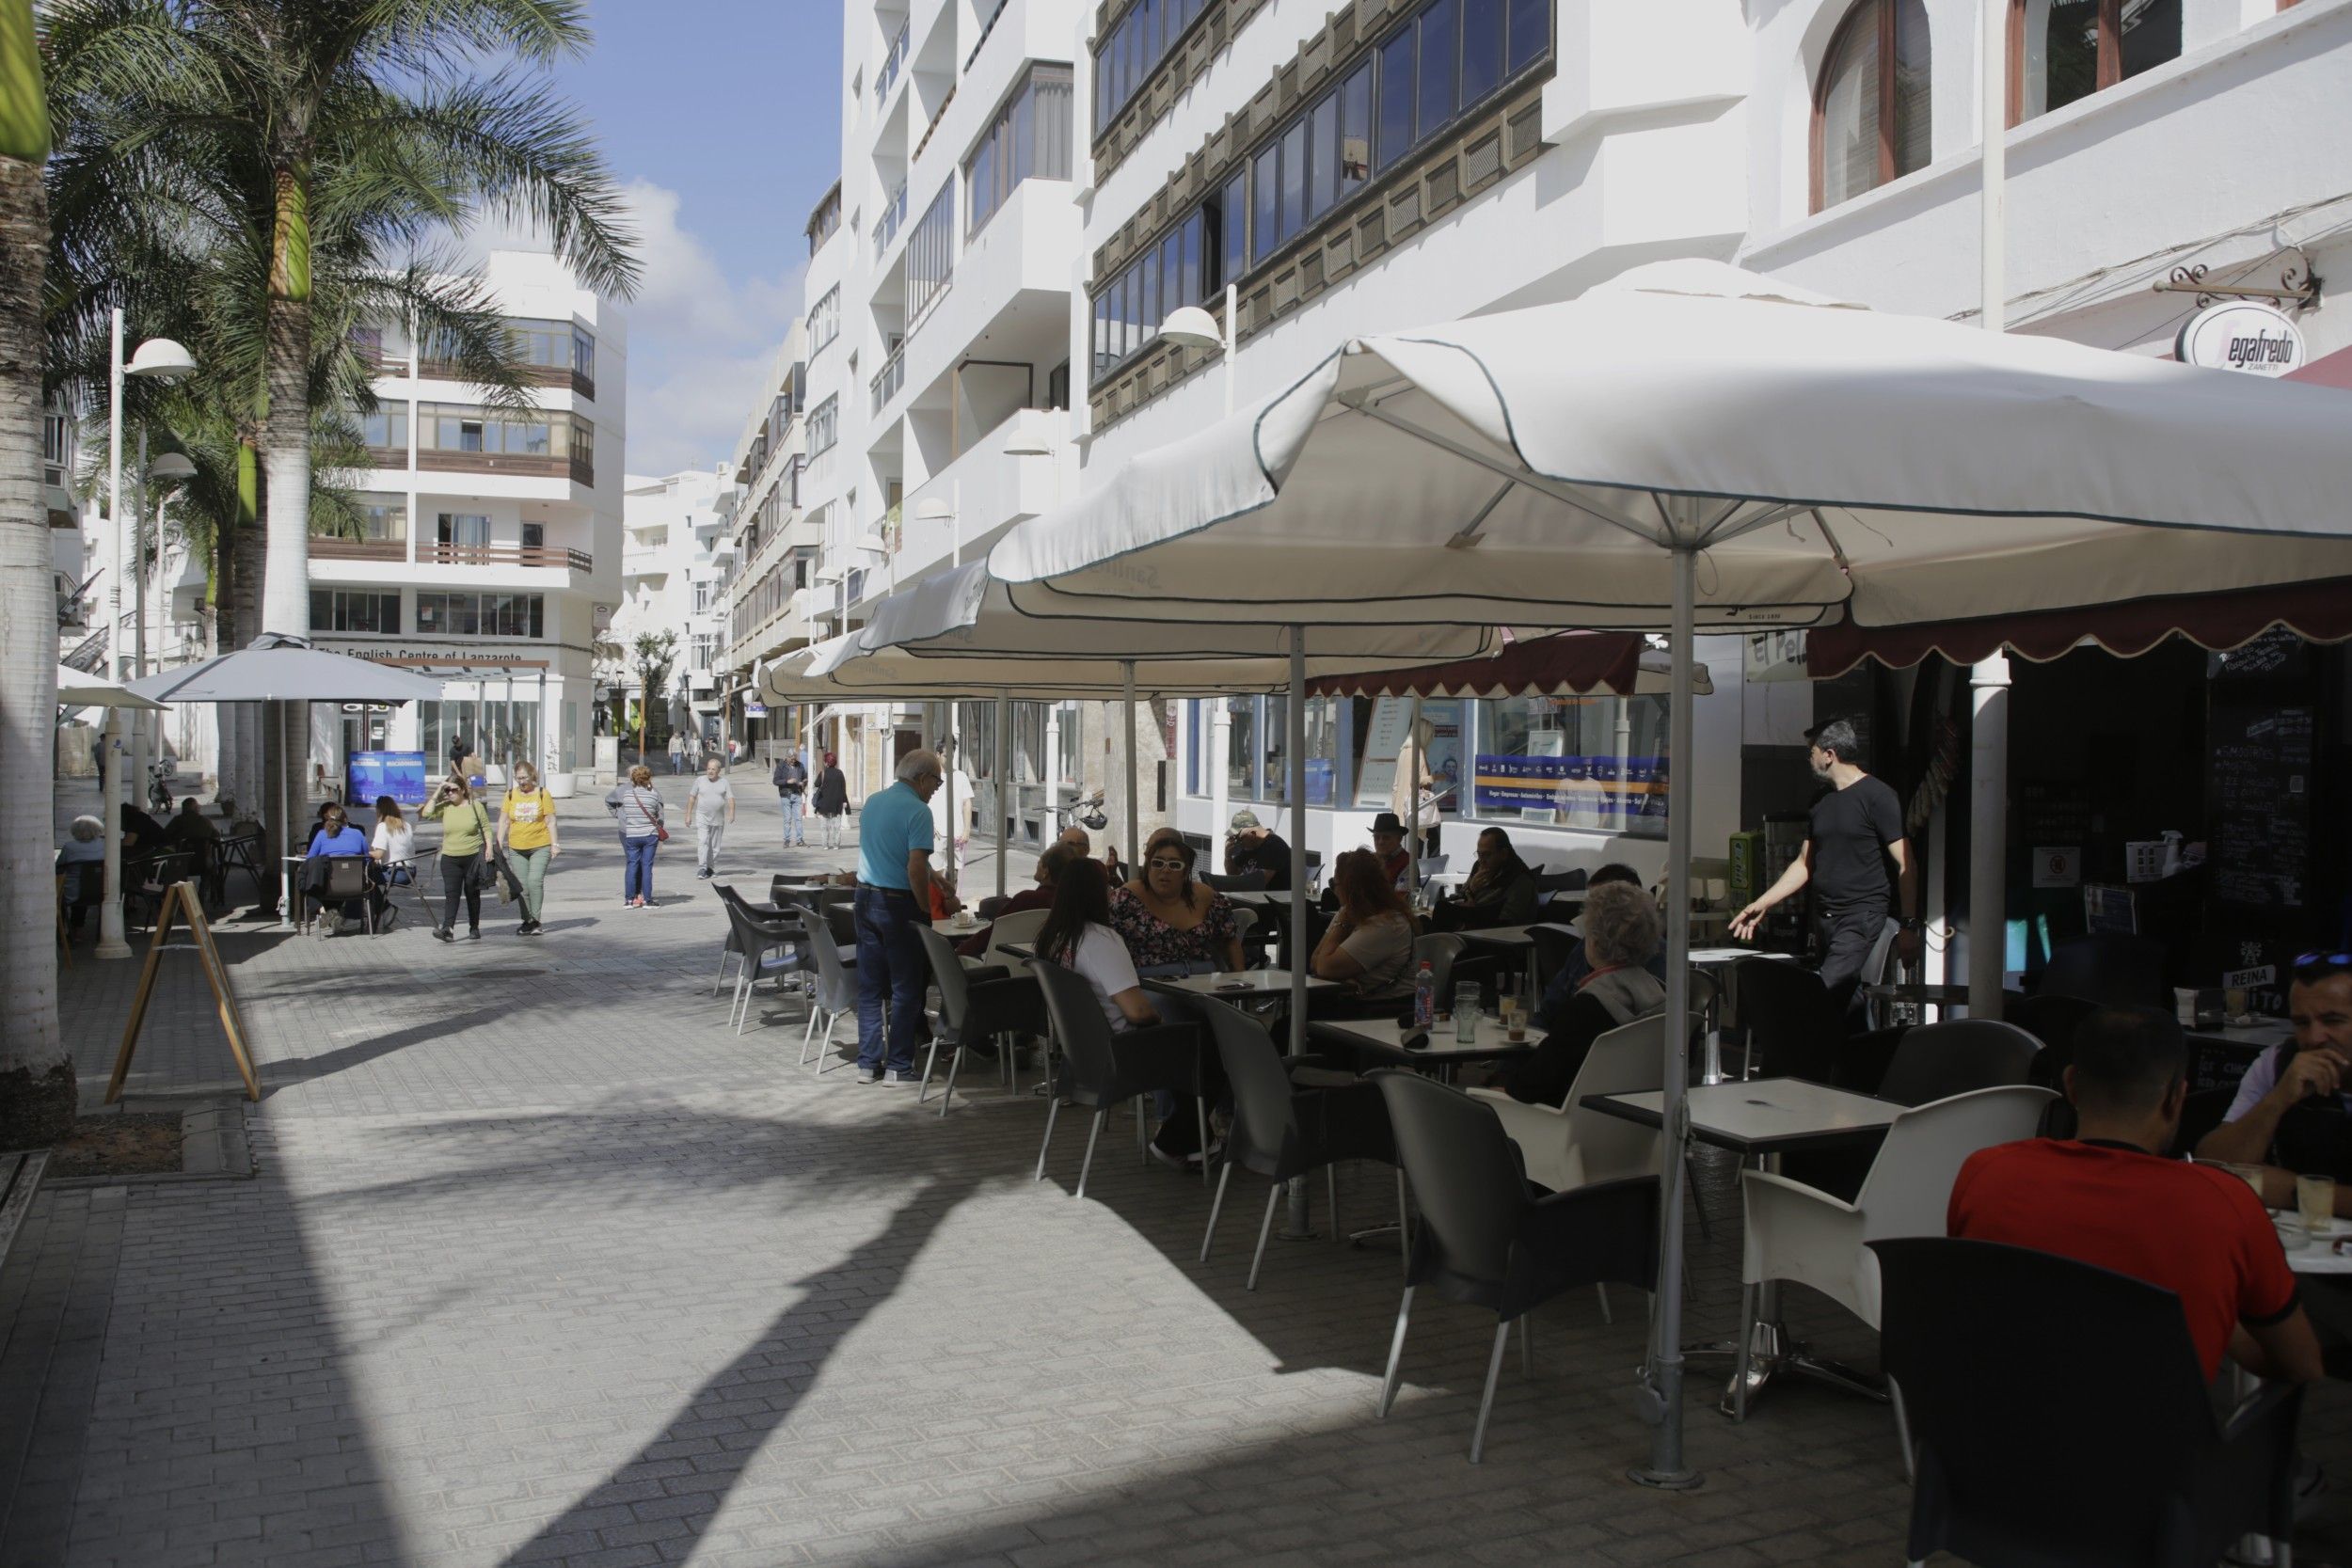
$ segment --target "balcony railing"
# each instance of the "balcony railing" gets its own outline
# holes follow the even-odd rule
[[[593,459],[582,455],[500,453],[423,449],[416,454],[419,470],[515,474],[523,476],[568,478],[584,485],[594,485]],[[379,466],[401,467],[405,463],[404,454],[397,460]]]
[[[907,211],[907,188],[903,180],[891,198],[886,201],[878,217],[874,230],[874,256],[879,261],[902,224]]]
[[[405,540],[363,540],[329,535],[312,535],[307,543],[310,559],[328,561],[406,561],[406,546]]]
[[[561,569],[583,572],[593,571],[593,556],[588,552],[560,546],[457,545],[437,543],[419,546],[419,562],[430,564],[505,566]]]
[[[910,41],[909,24],[903,24],[892,41],[876,77],[873,100],[878,110],[885,105],[899,75],[907,55]]]
[[[893,351],[869,384],[871,394],[870,413],[878,413],[902,387],[904,379],[904,343]]]
[[[907,317],[911,326],[948,284],[953,273],[956,208],[954,181],[950,180],[944,185],[914,228],[902,257]]]

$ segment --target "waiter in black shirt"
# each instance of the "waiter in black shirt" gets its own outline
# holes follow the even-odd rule
[[[1907,959],[1916,956],[1919,945],[1915,873],[1909,854],[1900,800],[1893,787],[1855,764],[1860,748],[1853,723],[1841,718],[1808,732],[1810,767],[1830,787],[1811,807],[1808,838],[1802,852],[1770,889],[1736,914],[1730,928],[1735,938],[1750,939],[1768,910],[1810,885],[1814,893],[1814,920],[1822,943],[1821,981],[1841,1003],[1882,933],[1891,909],[1899,909],[1899,952]]]

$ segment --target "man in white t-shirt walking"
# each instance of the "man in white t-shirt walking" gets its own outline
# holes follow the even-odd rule
[[[714,875],[715,862],[726,827],[732,823],[735,814],[735,800],[730,782],[724,777],[723,761],[715,755],[707,758],[704,775],[696,780],[688,792],[688,819],[695,836],[699,879],[708,879]]]

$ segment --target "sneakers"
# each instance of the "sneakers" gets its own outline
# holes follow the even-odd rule
[[[436,926],[433,934],[436,939],[444,942],[451,942],[454,941],[453,933],[447,926]]]
[[[525,920],[518,926],[517,934],[523,936],[535,936],[541,934],[542,928],[539,922],[532,920]]]
[[[477,925],[476,927],[469,927],[467,936],[467,940],[476,942],[482,940],[482,932]]]
[[[696,874],[698,879],[707,880],[711,879],[714,874],[713,868],[706,866],[698,869]]]
[[[887,1071],[882,1081],[886,1086],[910,1086],[919,1085],[920,1075],[911,1070],[894,1070]]]
[[[1148,1145],[1148,1153],[1154,1162],[1179,1172],[1197,1168],[1198,1155],[1186,1156],[1177,1154],[1164,1148],[1155,1141]]]
[[[649,907],[648,900],[642,896],[625,900],[624,907],[629,909],[644,909]]]
[[[872,1085],[882,1081],[882,1074],[876,1069],[861,1067],[858,1071],[856,1082],[861,1085]]]

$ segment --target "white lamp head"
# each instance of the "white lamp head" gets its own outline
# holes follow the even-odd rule
[[[156,456],[148,467],[151,480],[172,481],[190,479],[198,476],[199,468],[186,455],[177,452],[165,452]]]
[[[125,368],[126,374],[169,382],[183,378],[194,372],[197,367],[189,352],[176,341],[166,339],[151,339],[139,343]]]
[[[1216,321],[1208,311],[1198,306],[1183,306],[1169,314],[1161,326],[1160,334],[1163,339],[1184,347],[1200,349],[1218,349],[1224,346],[1223,332]]]
[[[1006,455],[1018,457],[1047,456],[1052,454],[1053,447],[1045,437],[1033,433],[1020,433],[1009,438],[1003,449]]]
[[[915,512],[916,519],[924,521],[943,521],[952,519],[956,515],[953,508],[947,501],[935,497],[927,499],[918,503]]]
[[[867,531],[851,542],[851,547],[856,550],[878,555],[888,553],[888,545],[878,532]]]

